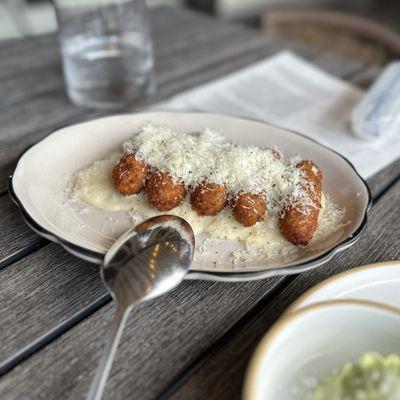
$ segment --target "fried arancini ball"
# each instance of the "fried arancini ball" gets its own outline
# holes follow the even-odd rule
[[[295,245],[300,245],[305,246],[309,244],[317,228],[319,215],[321,207],[322,187],[322,173],[316,165],[310,161],[303,160],[296,166],[303,172],[304,180],[301,184],[310,200],[309,204],[302,202],[293,202],[288,201],[280,214],[278,222],[279,227],[282,234],[288,241]]]
[[[309,183],[305,185],[305,188],[310,197],[313,201],[319,208],[321,207],[322,187],[322,173],[318,167],[312,162],[308,160],[303,160],[297,164],[297,168],[301,170],[304,176],[305,181]]]
[[[195,188],[191,194],[191,201],[192,209],[196,211],[200,216],[205,216],[216,215],[225,207],[227,199],[227,192],[225,186],[220,184],[215,184],[204,181],[195,187]]]
[[[249,227],[255,225],[256,223],[265,219],[266,206],[265,197],[261,193],[257,194],[249,193],[239,193],[237,197],[234,202],[233,209],[233,214],[236,220],[245,227]]]
[[[112,175],[113,184],[117,191],[124,195],[132,195],[140,192],[145,185],[145,181],[149,168],[147,164],[141,161],[137,160],[133,154],[124,154],[113,168]]]
[[[160,211],[168,211],[178,206],[182,202],[186,195],[186,190],[185,185],[181,182],[175,181],[173,177],[169,173],[156,170],[151,173],[151,174],[146,183],[147,195],[149,203],[155,208]]]

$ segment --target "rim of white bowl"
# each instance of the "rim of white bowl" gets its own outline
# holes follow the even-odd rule
[[[364,270],[372,269],[378,267],[383,267],[383,266],[399,264],[400,262],[400,258],[399,260],[385,261],[367,264],[361,266],[355,267],[332,276],[322,281],[308,290],[304,293],[291,304],[286,310],[283,315],[291,313],[296,312],[301,304],[315,293],[324,287],[344,277],[352,275]],[[390,307],[397,309],[400,313],[400,308],[395,306]],[[351,301],[352,299],[342,299],[344,300]],[[383,304],[376,301],[377,304]],[[365,302],[369,302],[366,299]],[[358,299],[354,299],[356,301]]]
[[[339,299],[315,303],[290,313],[286,312],[273,325],[263,337],[257,346],[250,360],[245,376],[243,387],[243,400],[252,400],[256,399],[257,389],[256,391],[258,381],[257,376],[266,353],[274,340],[282,331],[286,326],[294,320],[299,318],[306,314],[325,307],[337,305],[356,305],[374,309],[382,310],[398,317],[400,317],[400,310],[395,307],[377,302],[366,300],[344,300]]]

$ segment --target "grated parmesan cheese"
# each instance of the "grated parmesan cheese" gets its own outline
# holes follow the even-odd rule
[[[305,204],[311,201],[304,187],[300,183],[303,179],[302,173],[296,166],[300,158],[284,158],[278,149],[261,148],[253,146],[242,146],[226,142],[222,135],[209,129],[205,129],[202,133],[179,133],[166,127],[146,124],[141,129],[133,138],[124,143],[124,152],[135,154],[135,157],[145,162],[153,168],[169,173],[177,180],[181,180],[189,188],[193,188],[206,179],[209,183],[224,184],[232,198],[241,191],[264,195],[270,211],[277,213],[282,209],[283,202],[289,198]]]
[[[229,207],[225,207],[218,215],[201,217],[192,209],[188,199],[173,210],[173,214],[180,216],[189,222],[196,234],[197,246],[196,251],[197,257],[209,256],[209,249],[222,240],[234,241],[243,244],[244,248],[235,250],[228,255],[234,265],[261,260],[271,262],[288,262],[306,253],[334,243],[343,228],[344,210],[340,208],[328,197],[322,196],[322,207],[318,222],[318,226],[313,238],[307,248],[298,247],[288,242],[282,235],[278,227],[276,218],[268,208],[265,220],[249,228],[243,226],[235,220]],[[135,195],[123,196],[114,189],[111,178],[111,173],[113,166],[122,154],[111,154],[105,159],[96,161],[91,165],[75,174],[73,188],[70,196],[72,200],[79,200],[91,205],[98,209],[111,212],[128,211],[128,220],[135,225],[151,217],[163,214],[150,206],[144,192]],[[218,260],[225,260],[219,253],[214,256]],[[112,223],[107,219],[104,223],[108,225]],[[122,231],[117,233],[116,237],[123,233]],[[87,209],[90,213],[94,210]]]

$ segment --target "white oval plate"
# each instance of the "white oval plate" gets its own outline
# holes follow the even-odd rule
[[[328,378],[336,370],[348,362],[353,362],[366,352],[374,351],[386,356],[392,353],[400,354],[400,312],[388,306],[368,302],[336,300],[312,305],[295,312],[286,314],[275,324],[258,345],[249,365],[244,387],[244,400],[307,400],[315,385],[321,380]]]
[[[104,234],[101,228],[109,224],[110,213],[93,209],[85,214],[77,211],[66,201],[65,186],[65,177],[106,156],[111,152],[121,150],[121,144],[130,137],[146,122],[168,126],[176,130],[186,132],[200,131],[207,127],[220,132],[230,141],[241,144],[250,144],[260,146],[278,146],[287,157],[299,154],[304,158],[314,160],[324,173],[324,191],[341,207],[347,210],[343,221],[347,223],[338,236],[298,259],[289,263],[272,265],[265,262],[236,264],[220,256],[218,260],[205,257],[192,265],[188,278],[195,279],[230,280],[234,281],[258,279],[272,276],[301,272],[322,264],[338,252],[350,246],[359,237],[365,226],[371,199],[367,185],[348,161],[335,152],[302,135],[263,123],[216,114],[198,113],[154,112],[148,113],[113,116],[71,126],[58,130],[31,148],[22,155],[10,182],[10,192],[29,225],[44,237],[59,243],[70,252],[89,261],[101,263],[105,253],[116,237],[129,227],[130,220],[126,213],[118,218],[120,222],[114,230],[114,236]],[[221,243],[220,254],[224,253],[227,244]],[[215,266],[212,261],[219,261]]]
[[[361,266],[344,272],[327,279],[312,288],[305,293],[291,305],[287,312],[292,312],[316,303],[332,300],[363,300],[375,302],[391,306],[400,309],[400,261],[389,261]]]

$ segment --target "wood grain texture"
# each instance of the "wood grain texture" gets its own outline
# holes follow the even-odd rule
[[[176,398],[188,399],[239,398],[244,369],[256,343],[268,327],[299,294],[324,278],[345,269],[366,262],[399,257],[400,226],[394,223],[399,217],[400,183],[396,184],[372,209],[366,234],[357,244],[323,267],[298,277],[274,299],[266,295],[273,281],[236,284],[222,284],[202,282],[187,282],[174,292],[150,303],[137,306],[130,317],[107,389],[105,398],[121,399],[130,398],[150,399],[156,397],[179,372],[189,365],[236,321],[258,303],[258,312],[255,319],[243,328],[175,394]],[[112,305],[103,308],[72,329],[10,372],[0,382],[0,391],[6,399],[43,398],[84,398],[97,360],[101,353],[103,336],[111,319]],[[28,385],[22,382],[32,382],[32,386]],[[51,379],[47,378],[51,369]],[[376,244],[371,248],[371,241]]]
[[[364,67],[360,62],[327,53],[322,53],[307,45],[275,37],[266,37],[257,32],[234,25],[217,23],[211,18],[184,11],[173,11],[165,9],[154,13],[156,72],[159,90],[153,98],[137,103],[136,107],[130,107],[120,111],[127,112],[167,98],[181,91],[227,74],[283,49],[291,49],[307,59],[314,59],[317,52],[320,67],[339,76],[345,77]],[[61,126],[109,114],[104,111],[85,110],[72,105],[66,97],[58,52],[57,41],[46,37],[46,45],[40,44],[33,63],[30,51],[16,52],[16,64],[30,67],[29,73],[13,64],[3,66],[4,69],[16,70],[9,78],[0,80],[0,92],[10,94],[0,98],[0,188],[0,193],[5,186],[5,176],[13,170],[16,158],[23,150]],[[3,69],[0,62],[0,76]]]
[[[328,277],[356,266],[379,261],[400,259],[400,227],[397,222],[400,218],[400,180],[383,195],[372,209],[365,234],[354,246],[337,256],[330,262],[318,269],[300,275],[293,279],[289,285],[270,302],[266,303],[248,325],[234,336],[212,357],[205,362],[199,370],[188,373],[186,382],[181,382],[182,386],[167,397],[174,400],[195,399],[221,400],[226,399],[240,399],[247,366],[252,355],[257,345],[265,333],[291,303],[307,290]]]
[[[4,79],[9,78],[21,77],[41,70],[51,65],[57,64],[60,65],[59,46],[57,35],[52,33],[21,39],[17,39],[1,42],[0,49],[0,77]],[[167,7],[159,7],[151,10],[149,14],[153,35],[156,40],[155,44],[161,44],[164,39],[164,46],[179,40],[186,35],[197,34],[207,35],[211,36],[219,33],[222,29],[216,24],[212,18],[196,14]],[[173,25],[174,29],[170,29]]]
[[[97,266],[89,264],[67,253],[59,246],[55,244],[50,244],[30,255],[15,263],[1,272],[0,289],[0,318],[2,325],[0,332],[0,364],[17,351],[67,319],[80,310],[95,300],[106,291],[101,282]]]
[[[116,360],[116,370],[125,373],[115,375],[118,379],[110,381],[107,393],[114,399],[115,386],[127,379],[126,384],[133,392],[127,398],[152,399],[171,378],[175,374],[186,365],[190,364],[198,354],[206,349],[210,342],[214,342],[233,323],[243,314],[247,312],[258,299],[266,294],[276,279],[248,284],[222,284],[203,282],[184,282],[179,289],[168,295],[146,304],[140,305],[134,310],[128,322]],[[102,347],[104,338],[112,316],[112,306],[108,305],[97,312],[18,366],[0,380],[0,393],[2,398],[13,399],[38,398],[77,399],[84,398]],[[16,378],[26,382],[13,388]],[[59,304],[56,295],[51,299]],[[25,384],[32,381],[32,386]]]
[[[8,64],[4,66],[4,61],[0,60],[0,92],[8,94],[0,100],[0,110],[5,107],[14,105],[19,102],[25,102],[50,91],[64,92],[64,80],[62,74],[59,46],[55,34],[52,41],[47,40],[45,45],[39,42],[37,48],[31,50],[37,54],[33,60],[29,51],[24,53],[19,52],[8,54],[5,60]],[[234,25],[224,25],[220,27],[214,23],[212,19],[200,17],[196,18],[197,23],[193,24],[193,14],[182,12],[174,12],[170,9],[157,9],[150,14],[153,27],[153,31],[156,60],[157,69],[163,65],[165,59],[172,58],[183,49],[187,51],[190,41],[199,46],[222,40],[231,34],[238,34],[238,27]],[[19,43],[24,41],[16,41],[17,48]],[[175,22],[174,29],[170,29]]]
[[[400,176],[400,159],[398,159],[380,171],[376,174],[375,174],[373,178],[368,180],[368,184],[372,193],[374,198],[382,194],[391,187]]]
[[[254,32],[236,26],[220,24],[207,17],[199,17],[187,12],[178,12],[177,23],[190,29],[183,39],[178,37],[170,46],[159,47],[156,51],[165,53],[165,65],[162,61],[164,56],[160,56],[159,76],[164,76],[159,85],[158,95],[153,101],[167,98],[173,94],[227,74],[252,63],[262,58],[275,53],[283,48],[289,48],[337,76],[345,77],[360,70],[360,63],[341,58],[339,63],[332,54],[322,53],[305,45],[286,41],[279,38],[267,38]],[[16,157],[27,147],[48,134],[57,127],[100,116],[101,112],[80,110],[69,102],[62,92],[51,92],[37,97],[34,101],[23,103],[16,107],[11,107],[0,113],[0,123],[2,127],[0,131],[0,188],[5,185],[7,175],[14,169]],[[13,230],[14,217],[7,218],[7,225],[3,224],[4,215],[15,216],[16,225],[20,224],[21,219],[15,206],[5,203],[4,213],[0,214],[0,225]],[[0,246],[0,260],[13,252],[14,248]],[[216,38],[212,41],[199,27],[207,28]],[[12,244],[23,249],[26,243],[22,240]],[[169,47],[175,47],[171,57],[167,57]],[[7,245],[11,240],[8,235],[4,235],[10,239],[4,239]],[[163,16],[162,12],[157,14],[157,19]],[[55,41],[51,42],[49,38],[44,38],[55,46]],[[170,18],[169,27],[173,23]]]
[[[22,39],[13,39],[1,42],[0,49],[0,77],[5,78],[22,73],[22,72],[29,73],[30,67],[35,67],[35,65],[42,66],[44,65],[46,59],[48,59],[53,52],[53,49],[57,42],[57,37],[53,34],[45,34],[33,37],[29,37]],[[30,62],[27,62],[28,58],[32,53],[36,57],[31,57]]]
[[[23,70],[19,73],[15,65],[10,66],[16,68],[10,79],[2,79],[0,85],[0,92],[10,94],[9,96],[2,96],[0,103],[0,123],[2,127],[0,134],[0,186],[5,186],[4,178],[13,168],[16,157],[27,147],[44,137],[57,127],[107,114],[104,110],[95,112],[76,107],[69,102],[64,91],[64,84],[56,39],[45,46],[38,46],[39,56],[34,58],[38,64],[32,63],[31,53],[27,52],[16,54],[18,64],[30,67],[29,73]],[[205,50],[210,46],[223,46],[229,36],[237,39],[242,33],[242,28],[226,25],[220,27],[208,18],[200,17],[198,23],[194,25],[192,13],[176,12],[176,18],[170,18],[172,11],[165,8],[163,12],[154,11],[156,70],[156,76],[161,89],[168,80],[176,79],[180,76],[189,75],[194,66],[202,68],[208,59],[203,57]],[[170,90],[164,90],[150,100],[154,102],[173,94],[177,88],[172,86]],[[238,47],[232,46],[231,52],[240,52]],[[217,59],[222,60],[224,55],[217,52]],[[205,27],[209,35],[201,34]],[[184,54],[186,62],[181,61]],[[143,106],[143,102],[136,105]]]
[[[153,398],[162,392],[176,376],[198,360],[221,338],[227,338],[226,333],[240,331],[239,327],[247,322],[248,316],[272,301],[271,289],[277,291],[280,278],[265,281],[242,284],[222,284],[202,282],[186,282],[178,290],[151,303],[142,305],[135,309],[129,321],[107,391],[106,398]],[[275,38],[267,38],[243,28],[224,24],[186,11],[172,12],[167,16],[160,11],[155,38],[159,92],[153,101],[167,98],[173,94],[226,74],[285,48],[291,48],[299,54],[338,76],[356,78],[365,70],[362,64],[327,53],[321,53],[308,46]],[[84,318],[83,309],[105,293],[99,280],[97,268],[75,259],[54,244],[45,247],[1,271],[0,292],[0,316],[4,322],[0,338],[2,345],[1,362],[61,325],[66,324],[77,314]],[[102,114],[97,112],[78,110],[67,101],[63,92],[55,38],[47,35],[36,50],[40,53],[31,67],[23,61],[19,70],[18,59],[36,46],[32,41],[16,44],[13,57],[9,63],[0,56],[0,72],[6,79],[4,88],[18,92],[31,85],[31,100],[25,102],[22,95],[16,95],[0,107],[0,181],[12,167],[18,153],[30,144],[44,136],[58,124],[87,119]],[[61,336],[54,335],[47,341],[54,340],[18,366],[0,380],[0,397],[9,399],[62,398],[84,398],[101,351],[103,338],[111,318],[112,306],[108,305],[94,313]],[[7,250],[10,245],[13,252],[26,248],[37,236],[22,228],[21,220],[15,207],[5,200],[0,217],[1,247],[0,260],[8,255]],[[384,189],[400,174],[396,163],[371,182],[374,192]],[[39,75],[40,69],[49,74],[49,85],[42,91],[33,78],[13,79],[18,75],[23,76],[30,69]],[[8,234],[9,230],[19,237],[15,246]],[[167,33],[176,29],[180,32],[171,38]],[[390,190],[383,198],[392,198]],[[12,72],[13,68],[19,72],[15,76]],[[0,46],[0,55],[6,50]],[[327,268],[332,269],[336,266],[332,263]]]
[[[12,235],[6,233],[1,235],[0,244],[0,265],[3,260],[11,256],[16,252],[24,250],[27,246],[30,247],[34,241],[40,240],[36,234],[35,234],[24,225],[20,216],[17,207],[13,204],[7,198],[3,199],[0,196],[2,213],[0,215],[0,227],[3,227],[7,232],[11,232]],[[376,186],[381,186],[397,177],[399,172],[397,164],[384,170],[380,179],[373,181]],[[245,63],[249,63],[257,59],[259,56],[258,52],[253,53],[244,58],[237,58],[238,61],[229,63],[229,68],[237,68]],[[216,68],[218,73],[225,73],[228,63],[224,63]],[[319,55],[314,55],[314,62],[319,63]],[[193,80],[199,80],[198,76],[194,74],[193,78],[187,78]],[[327,58],[324,54],[320,57],[324,62]],[[343,71],[349,71],[346,66]],[[14,240],[15,236],[19,240]],[[341,72],[336,71],[339,75]]]
[[[183,35],[185,41],[172,41],[173,46],[159,46],[160,54],[156,53],[157,62],[156,75],[159,89],[157,95],[148,100],[154,103],[192,86],[220,76],[216,73],[224,74],[230,65],[228,57],[238,57],[243,50],[257,55],[259,47],[269,47],[265,43],[265,39],[253,33],[249,35],[254,39],[247,37],[241,28],[235,30],[230,28],[211,40],[200,35]],[[50,90],[40,91],[37,96],[16,104],[0,106],[0,123],[2,127],[0,134],[0,188],[5,186],[5,176],[12,171],[17,157],[26,148],[61,126],[109,114],[104,111],[93,111],[81,109],[71,104],[64,93],[64,88],[60,86],[58,90]],[[32,86],[25,86],[18,81],[18,87],[6,87],[3,89],[14,93],[21,92],[24,96],[28,88],[34,91],[38,84],[42,90],[42,80],[48,83],[55,79],[55,74],[62,83],[61,69],[56,64],[47,79],[46,70],[40,72],[40,77],[33,78],[30,82]],[[229,37],[233,38],[235,45],[225,46]],[[136,107],[142,107],[147,103],[143,101],[138,103]],[[215,65],[219,65],[219,70],[211,71]],[[235,40],[244,35],[246,40]],[[132,111],[135,109],[129,108],[120,111]],[[164,51],[167,47],[171,47],[169,52]],[[225,71],[220,66],[225,63]],[[258,54],[259,59],[264,55]],[[270,48],[270,53],[274,50]]]
[[[24,248],[30,247],[36,243],[40,243],[41,241],[39,237],[24,222],[19,214],[18,210],[9,197],[5,195],[0,197],[0,208],[1,212],[0,217],[0,269],[12,262],[14,255]]]

